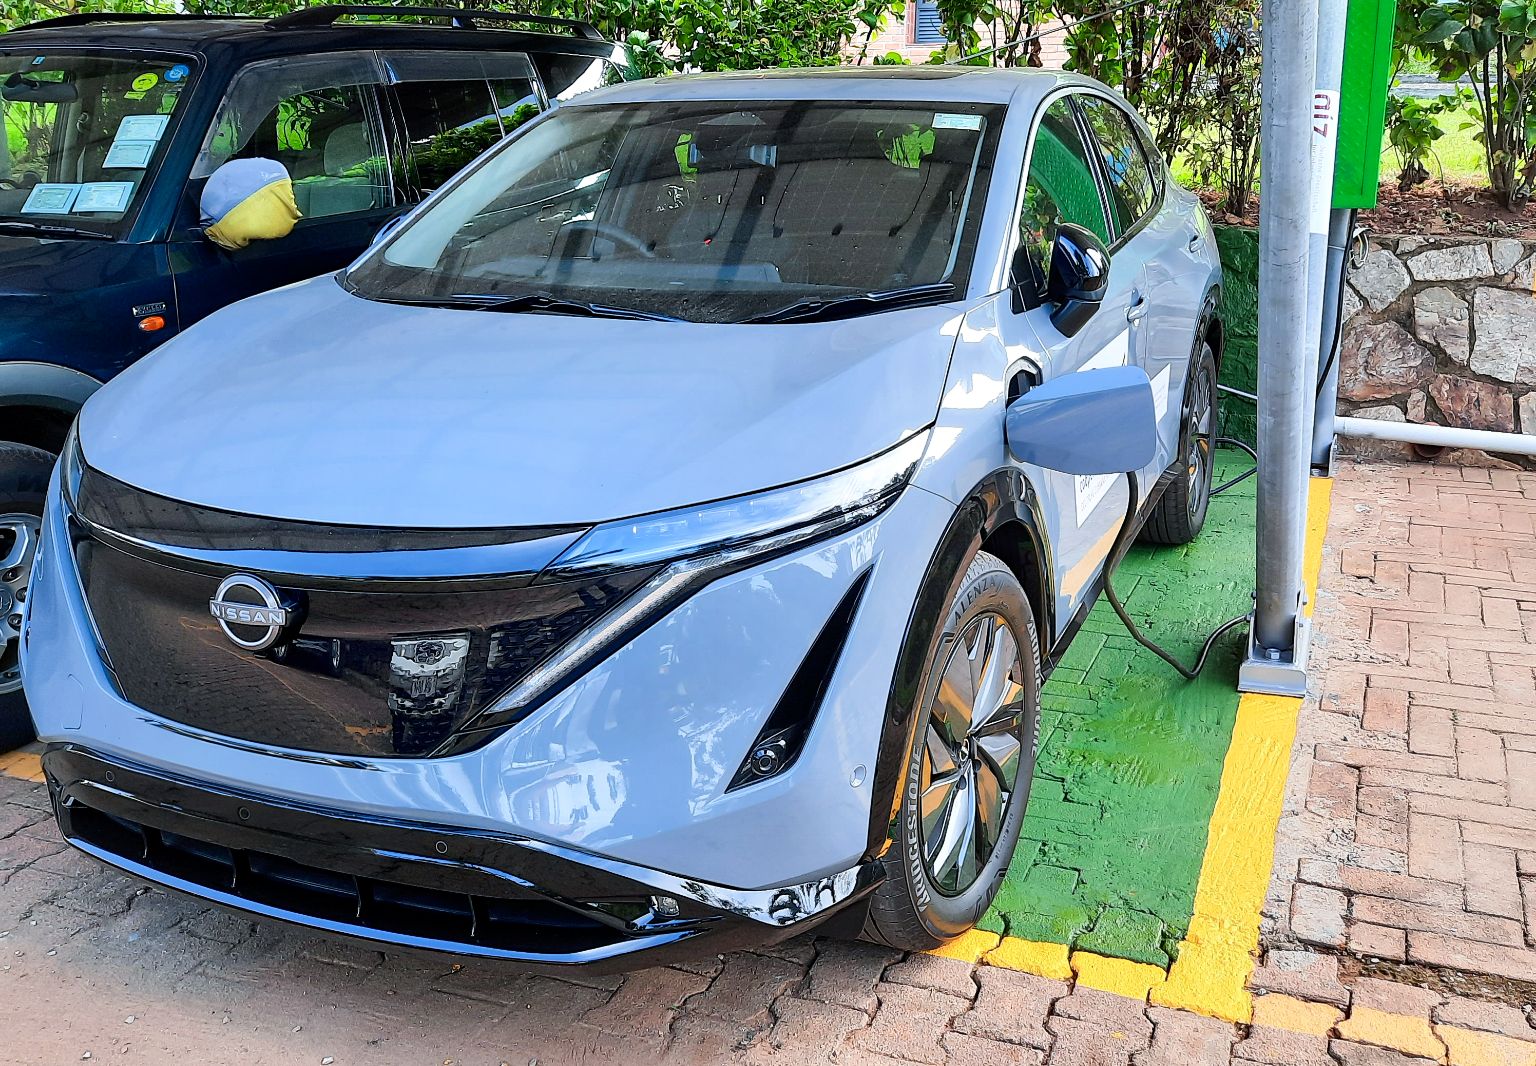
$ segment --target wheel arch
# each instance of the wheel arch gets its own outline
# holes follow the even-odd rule
[[[872,780],[869,832],[864,859],[873,859],[885,853],[899,805],[898,789],[917,714],[929,687],[929,650],[946,611],[977,552],[985,550],[999,557],[1017,577],[1029,597],[1035,620],[1042,664],[1047,658],[1055,630],[1054,581],[1047,528],[1038,496],[1026,477],[1010,467],[988,473],[961,501],[930,557],[913,603],[888,696]]]
[[[56,454],[71,423],[87,399],[101,386],[101,382],[79,371],[55,364],[25,361],[0,363],[0,428],[0,439],[40,448]]]

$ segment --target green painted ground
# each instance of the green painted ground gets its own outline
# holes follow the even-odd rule
[[[1235,686],[1244,630],[1226,634],[1200,680],[1190,684],[1133,641],[1102,598],[1043,693],[1042,746],[1020,845],[1003,888],[981,927],[1029,940],[1063,943],[1101,954],[1167,966],[1187,928],[1223,763],[1239,701]],[[1205,637],[1219,623],[1250,608],[1253,576],[1253,478],[1212,501],[1208,525],[1196,543],[1183,549],[1134,547],[1115,578],[1115,586],[1143,631],[1191,663]],[[1224,449],[1219,453],[1218,483],[1249,468],[1246,454]]]

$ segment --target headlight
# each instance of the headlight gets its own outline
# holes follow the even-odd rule
[[[76,503],[83,473],[83,462],[80,450],[77,419],[71,426],[62,449],[60,459],[60,477],[61,489],[66,510],[72,513],[76,511]]]
[[[929,433],[925,430],[870,460],[823,477],[750,496],[603,524],[590,530],[552,563],[539,580],[561,580],[571,577],[720,553],[775,551],[861,523],[886,508],[907,483],[926,447]]]
[[[576,678],[611,649],[703,584],[751,559],[787,550],[865,522],[890,506],[910,479],[927,446],[929,433],[926,429],[876,457],[833,474],[764,493],[596,526],[568,549],[538,579],[544,581],[590,575],[607,570],[667,563],[621,604],[588,627],[487,706],[465,728],[470,732],[502,727],[525,716],[552,693]]]

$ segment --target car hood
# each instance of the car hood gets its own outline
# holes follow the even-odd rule
[[[934,420],[961,316],[955,306],[914,308],[838,322],[771,325],[725,325],[617,320],[400,306],[360,299],[327,276],[233,304],[172,340],[95,394],[80,416],[83,458],[94,468],[144,490],[208,507],[262,516],[387,527],[458,528],[588,523],[729,497],[801,480],[857,462],[897,443]]]

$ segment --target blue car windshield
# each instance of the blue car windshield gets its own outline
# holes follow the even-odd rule
[[[964,295],[1003,110],[1000,105],[907,102],[693,101],[625,105],[567,105],[492,153],[348,272],[343,282],[361,296],[383,300],[473,306],[538,298],[544,311],[591,304],[698,321],[739,323],[793,303],[844,300],[868,310],[909,289],[935,300]]]
[[[0,233],[12,228],[116,236],[159,163],[164,143],[194,73],[188,61],[176,56],[148,53],[104,55],[13,53],[0,54],[0,113],[5,137],[0,138]]]

